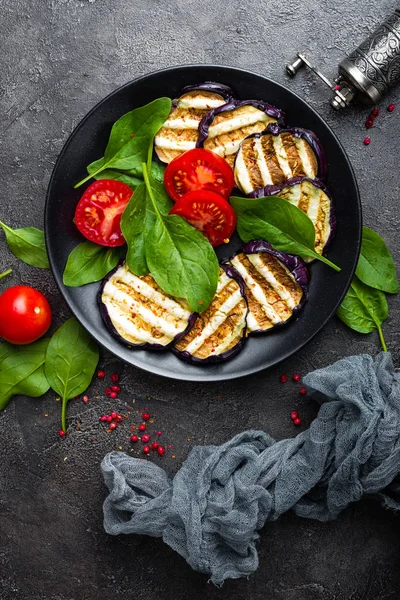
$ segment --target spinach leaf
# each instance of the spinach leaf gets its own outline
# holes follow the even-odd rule
[[[47,349],[45,364],[45,373],[48,381],[53,390],[62,398],[62,407],[61,428],[66,432],[66,410],[68,401],[75,396],[84,392],[90,383],[99,360],[99,350],[96,344],[89,334],[83,329],[76,319],[72,317],[63,324],[55,333],[51,339]]]
[[[49,344],[49,339],[42,339],[27,346],[14,347],[10,348],[7,344],[1,344],[1,351],[2,357],[0,369],[0,410],[4,409],[12,397],[16,395],[25,395],[33,397],[38,397],[44,394],[48,390],[50,386],[45,375],[44,367],[47,349]]]
[[[128,246],[128,250],[126,260],[129,268],[136,276],[143,276],[149,272],[145,254],[145,227],[146,205],[146,186],[143,182],[136,190],[128,204],[121,218],[121,229]]]
[[[147,193],[147,206],[145,234],[145,251],[146,259],[150,272],[160,287],[167,293],[177,297],[186,298],[192,311],[203,312],[209,305],[215,294],[217,286],[219,273],[219,265],[215,252],[207,239],[198,231],[177,215],[168,215],[170,201],[162,185],[155,181],[148,174],[146,165],[142,164]]]
[[[356,275],[361,281],[370,286],[388,293],[397,293],[399,289],[396,273],[396,268],[392,257],[385,243],[378,233],[369,228],[364,226],[363,229],[361,251],[356,271]]]
[[[0,221],[0,225],[5,233],[7,243],[12,253],[24,262],[29,265],[41,268],[49,268],[49,263],[47,255],[43,231],[30,227],[17,229],[13,229]]]
[[[122,171],[114,169],[105,169],[93,177],[96,179],[110,179],[120,181],[124,183],[134,190],[143,183],[143,179],[136,176],[129,171]],[[164,167],[158,163],[152,162],[151,171],[153,178],[161,183],[164,181],[164,177],[165,167]],[[96,172],[104,159],[102,158],[88,166],[88,171],[90,174]]]
[[[120,259],[124,256],[126,250],[124,246],[115,248],[108,248],[88,241],[84,241],[74,248],[69,255],[63,274],[63,284],[70,287],[77,287],[103,279],[117,264]]]
[[[342,270],[336,265],[314,251],[315,231],[312,221],[300,209],[281,198],[274,196],[255,199],[250,199],[239,197],[231,197],[230,202],[237,215],[237,228],[239,235],[244,242],[259,239],[263,239],[269,242],[277,250],[294,254],[306,259],[311,258],[320,260],[337,271]]]
[[[352,281],[349,289],[336,314],[344,323],[352,329],[361,333],[369,333],[378,328],[379,335],[383,350],[387,351],[386,345],[383,336],[381,325],[388,315],[388,307],[385,295],[382,291],[372,288],[361,281],[355,276]]]
[[[5,359],[15,352],[16,352],[22,347],[10,344],[6,342],[2,342],[0,345],[0,370],[3,360]]]
[[[93,172],[93,162],[88,168],[91,172],[88,176],[74,186],[76,188],[106,169],[129,170],[131,175],[142,177],[142,169],[141,164],[146,161],[149,145],[152,141],[154,136],[161,127],[167,118],[171,109],[171,99],[163,97],[156,100],[142,107],[135,109],[124,115],[113,125],[103,159],[97,161]]]
[[[0,276],[0,280],[12,273],[12,269],[7,269],[7,270],[1,273]]]

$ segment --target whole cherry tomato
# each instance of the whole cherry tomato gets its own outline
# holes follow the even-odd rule
[[[50,306],[44,295],[39,291],[31,287],[22,285],[8,288],[0,295],[0,337],[13,344],[28,344],[38,339],[46,333],[50,326],[52,318],[52,314]]]

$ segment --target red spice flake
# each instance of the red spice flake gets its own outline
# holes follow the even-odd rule
[[[368,119],[365,124],[365,127],[368,129],[373,127],[374,123],[374,122],[372,119]]]
[[[286,383],[288,380],[288,376],[285,374],[281,374],[279,378],[281,383]]]
[[[292,411],[291,414],[291,419],[293,420],[297,418],[298,416],[298,415],[297,411]]]
[[[301,378],[300,374],[297,373],[293,374],[293,378],[292,376],[293,381],[298,382],[302,379]]]
[[[81,424],[79,423],[77,423],[76,429],[79,430],[81,429]]]
[[[59,435],[60,437],[64,437],[66,436],[66,432],[64,430],[60,429],[59,431]]]
[[[146,430],[146,426],[143,422],[142,424],[140,424],[138,428],[140,432],[141,431],[145,431]]]
[[[131,133],[130,136],[130,137],[134,137],[135,135],[135,133]]]
[[[117,383],[119,380],[119,375],[117,373],[113,373],[111,376],[111,380],[113,383]]]
[[[173,447],[170,445],[168,445],[167,448],[170,449]]]
[[[387,111],[389,112],[393,112],[395,109],[395,105],[396,104],[392,103],[387,107]]]
[[[161,433],[163,432],[160,431],[156,432],[157,437],[158,436],[161,436],[163,434]]]
[[[298,416],[297,418],[293,419],[293,422],[295,426],[299,426],[301,424],[301,420]]]
[[[380,112],[378,108],[374,108],[371,112],[370,117],[375,118],[379,115],[379,111]]]
[[[371,141],[372,140],[368,137],[367,136],[364,140],[364,145],[369,145]]]
[[[145,421],[148,421],[149,420],[151,415],[147,412],[144,412],[142,415],[142,419]]]
[[[105,372],[104,370],[100,370],[97,372],[97,376],[99,379],[103,379],[105,376]]]
[[[198,302],[199,305],[203,305],[204,304],[204,300],[203,302],[202,300]]]
[[[154,419],[152,420],[149,421],[150,424],[154,424],[155,420]]]
[[[307,393],[307,389],[305,387],[301,387],[299,391],[300,394],[302,395],[306,395]]]
[[[341,90],[341,86],[337,84],[337,85],[334,86],[334,90],[336,91],[340,91]]]

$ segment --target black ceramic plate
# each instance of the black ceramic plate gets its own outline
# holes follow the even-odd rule
[[[321,117],[299,97],[282,86],[261,76],[234,68],[209,66],[182,66],[161,71],[142,77],[118,89],[94,107],[76,128],[65,145],[55,165],[48,190],[45,215],[47,248],[54,277],[69,307],[81,323],[99,343],[125,361],[150,372],[177,379],[202,381],[231,379],[256,372],[279,362],[297,351],[309,341],[331,318],[348,288],[358,259],[361,235],[361,209],[358,189],[350,163],[339,141]],[[177,97],[183,86],[212,79],[234,88],[238,99],[261,99],[284,110],[289,124],[313,130],[319,137],[327,154],[329,165],[328,187],[334,199],[337,218],[337,234],[329,250],[329,258],[342,268],[340,274],[319,262],[311,264],[310,298],[296,320],[263,336],[249,338],[241,353],[230,361],[214,365],[194,366],[181,361],[169,351],[164,352],[132,350],[122,345],[110,335],[103,322],[97,307],[96,296],[100,284],[92,284],[77,288],[66,288],[62,282],[62,274],[69,253],[83,239],[72,221],[76,205],[83,190],[74,190],[72,186],[86,175],[85,165],[102,156],[112,124],[122,115],[161,96]],[[219,258],[227,256],[241,244],[237,237],[229,245],[218,249]]]

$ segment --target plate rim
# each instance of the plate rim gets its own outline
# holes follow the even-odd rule
[[[95,104],[76,125],[66,139],[53,167],[46,191],[44,214],[44,226],[45,242],[51,271],[58,288],[71,313],[100,346],[123,362],[148,373],[171,379],[182,381],[223,381],[240,378],[264,371],[277,365],[298,352],[313,340],[332,318],[348,290],[355,272],[361,248],[363,219],[361,199],[358,184],[350,158],[336,134],[322,116],[305,100],[284,85],[266,76],[247,69],[228,65],[192,63],[165,67],[136,77],[116,88]],[[48,217],[50,201],[50,192],[59,164],[62,160],[72,139],[102,104],[106,103],[113,95],[121,92],[133,84],[152,76],[171,71],[194,69],[192,68],[218,69],[243,73],[254,76],[274,85],[293,95],[321,120],[341,150],[349,168],[356,193],[356,202],[358,210],[359,222],[357,244],[357,251],[353,259],[353,263],[348,282],[344,288],[336,307],[321,323],[308,339],[299,343],[295,348],[284,352],[278,361],[272,364],[248,369],[239,373],[232,373],[226,376],[208,372],[199,365],[199,374],[175,374],[153,366],[148,369],[144,366],[134,364],[121,357],[99,340],[93,332],[76,314],[73,305],[69,298],[62,279],[62,273],[59,273],[55,266],[55,260],[49,249],[50,244],[49,239]]]

